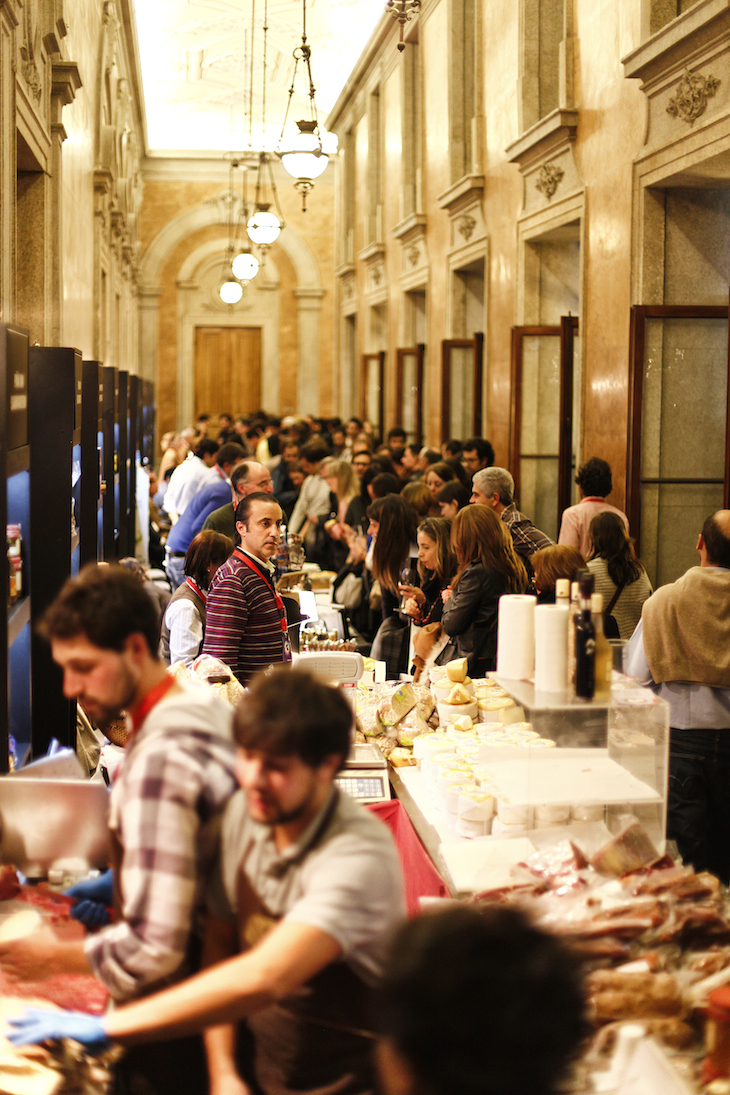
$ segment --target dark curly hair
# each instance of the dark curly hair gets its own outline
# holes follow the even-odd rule
[[[612,491],[612,475],[610,466],[606,461],[600,458],[595,457],[590,459],[581,465],[575,478],[575,482],[579,485],[586,497],[596,497],[605,498]]]
[[[557,938],[531,925],[523,914],[512,908],[456,906],[422,915],[402,926],[394,941],[379,998],[378,1018],[381,1033],[393,1043],[415,1074],[416,1090],[438,1095],[551,1095],[587,1032],[582,981],[576,956]]]

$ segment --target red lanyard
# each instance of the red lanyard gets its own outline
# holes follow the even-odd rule
[[[275,602],[280,613],[280,622],[282,631],[288,635],[288,629],[285,605],[279,593],[273,586],[270,580],[248,555],[245,554],[240,548],[236,548],[233,553],[241,562],[260,576],[266,583],[274,596]]]
[[[601,502],[599,503],[605,502],[605,499],[600,497],[596,497],[590,496],[592,497],[584,497],[581,502]]]
[[[206,605],[207,595],[191,577],[186,577],[186,583],[193,592],[200,597],[204,605]]]
[[[221,478],[225,481],[227,481],[227,477],[223,470],[216,463],[215,468],[215,469]]]
[[[176,683],[175,678],[166,674],[165,678],[148,693],[133,710],[129,712],[132,724],[132,729],[127,741],[128,745],[151,711],[161,700],[170,689]]]

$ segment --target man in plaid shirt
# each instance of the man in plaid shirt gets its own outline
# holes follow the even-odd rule
[[[131,721],[124,762],[111,794],[110,826],[114,889],[109,876],[73,887],[79,920],[96,927],[106,921],[105,905],[115,903],[115,922],[80,941],[62,942],[44,933],[0,948],[0,961],[8,972],[23,979],[90,971],[104,983],[117,1004],[135,999],[187,976],[197,968],[201,944],[200,925],[204,894],[217,852],[220,816],[236,785],[230,709],[210,692],[177,683],[157,657],[159,627],[151,600],[134,575],[119,567],[89,567],[67,583],[45,616],[42,629],[63,672],[65,695],[77,698],[100,729],[126,711]],[[194,1090],[196,1074],[204,1086],[206,1075],[201,1043],[193,1038],[136,1049],[120,1062],[119,1071],[132,1090],[141,1076],[147,1092]]]
[[[554,543],[549,537],[535,526],[525,515],[518,510],[514,501],[514,480],[510,472],[504,468],[492,466],[479,471],[473,476],[471,502],[493,507],[511,532],[515,551],[521,556],[531,581],[534,573],[529,558],[537,551]]]

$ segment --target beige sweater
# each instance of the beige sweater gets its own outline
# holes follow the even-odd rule
[[[730,571],[695,566],[674,583],[661,587],[644,603],[642,615],[644,647],[654,682],[682,681],[720,688],[730,688]]]

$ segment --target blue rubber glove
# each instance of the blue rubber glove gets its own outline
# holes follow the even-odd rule
[[[71,909],[70,914],[73,918],[77,919],[89,929],[93,930],[106,925],[109,921],[109,908],[113,903],[114,876],[112,870],[108,870],[96,878],[79,882],[64,892],[66,896],[74,898],[75,902]]]
[[[93,1052],[99,1052],[110,1045],[102,1020],[84,1013],[71,1011],[57,1012],[34,1008],[29,1008],[21,1015],[8,1021],[9,1026],[14,1029],[6,1037],[15,1045],[40,1044],[49,1041],[58,1041],[66,1038],[74,1040]]]

